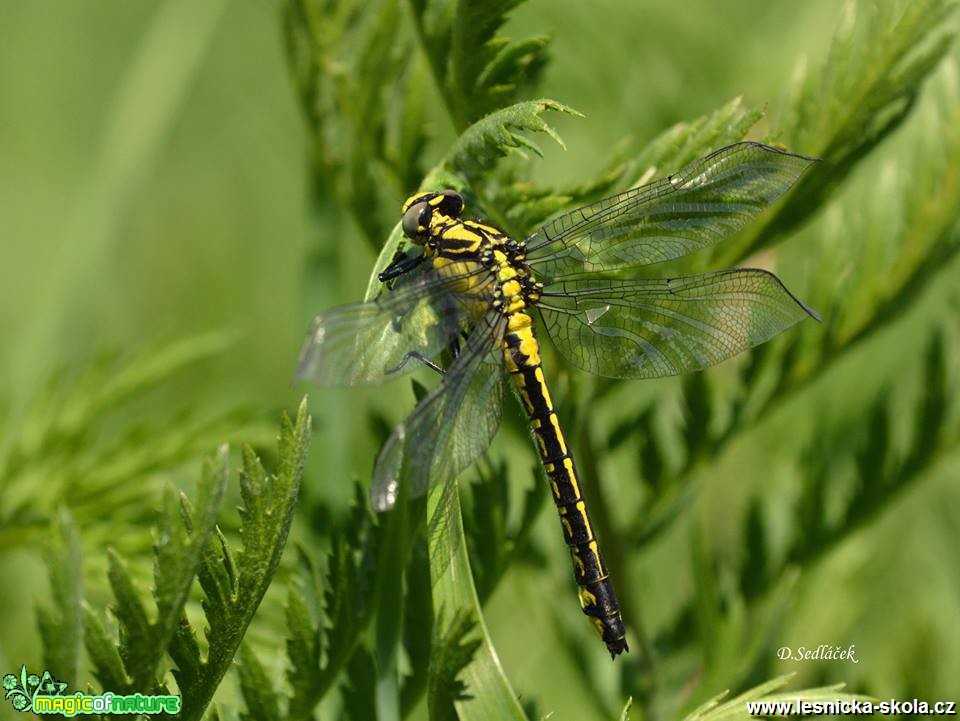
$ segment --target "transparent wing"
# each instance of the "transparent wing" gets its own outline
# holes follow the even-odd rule
[[[409,361],[411,351],[431,358],[449,345],[469,318],[488,306],[487,289],[492,290],[493,277],[489,270],[477,264],[463,262],[458,273],[451,273],[448,265],[442,275],[426,264],[398,278],[393,289],[384,289],[374,301],[341,306],[317,317],[311,326],[300,355],[297,378],[310,380],[322,385],[356,385],[375,384],[413,370],[419,363]]]
[[[563,281],[547,288],[539,307],[548,332],[561,353],[575,365],[597,375],[619,378],[649,378],[680,374],[708,367],[765,341],[808,316],[819,320],[818,316],[794,297],[774,274],[758,269],[736,269],[664,279],[634,280],[590,279]]]
[[[433,484],[449,484],[462,471],[476,460],[489,444],[499,425],[503,392],[502,339],[506,321],[499,313],[490,313],[479,320],[470,333],[460,354],[447,370],[440,384],[421,400],[412,413],[395,429],[382,448],[375,463],[371,491],[371,504],[376,511],[385,511],[395,504],[402,483],[411,497],[421,495]]]
[[[544,279],[553,279],[639,266],[670,260],[714,244],[741,228],[782,195],[815,160],[781,151],[758,143],[745,142],[728,146],[694,162],[678,172],[649,184],[574,210],[544,225],[527,239],[527,262]]]

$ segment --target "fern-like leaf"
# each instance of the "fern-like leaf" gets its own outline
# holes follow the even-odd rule
[[[452,721],[457,718],[454,703],[470,699],[465,685],[459,677],[483,642],[473,632],[477,621],[466,611],[460,611],[447,623],[443,617],[442,609],[434,625],[438,630],[435,636],[431,653],[428,698],[429,718],[441,721]]]
[[[463,633],[443,634],[444,643],[448,642],[465,653],[469,648],[471,659],[457,677],[465,686],[467,695],[453,701],[461,721],[476,719],[526,719],[506,676],[488,634],[473,581],[465,545],[461,541],[463,533],[458,491],[455,486],[446,491],[440,488],[433,490],[428,499],[428,515],[434,519],[434,514],[445,513],[446,522],[437,524],[429,540],[430,561],[434,609],[446,609],[464,625],[463,618],[469,618],[476,624],[480,643],[476,648],[467,643]],[[428,681],[428,687],[450,689],[449,669],[453,666],[447,664],[442,667],[431,667],[431,677],[436,673],[439,678]],[[463,660],[463,655],[459,651],[451,654],[450,658]],[[446,492],[452,493],[452,498],[445,497]]]
[[[208,651],[205,659],[201,659],[194,631],[184,615],[181,619],[170,653],[178,667],[174,674],[184,700],[183,718],[199,719],[237,652],[244,634],[278,566],[286,541],[300,485],[310,432],[310,424],[305,401],[300,406],[295,422],[284,419],[279,444],[279,466],[276,474],[269,476],[251,449],[244,447],[241,480],[241,496],[244,504],[240,511],[243,548],[236,561],[225,537],[220,535],[218,544],[208,543],[200,563],[198,578],[205,594],[203,608],[209,627],[207,631]]]
[[[177,631],[203,550],[212,536],[226,485],[226,456],[223,448],[217,459],[207,462],[198,489],[196,513],[192,516],[185,494],[178,499],[171,488],[165,492],[154,558],[154,587],[155,617],[151,619],[125,563],[113,549],[108,550],[108,576],[115,601],[113,612],[119,628],[118,656],[108,649],[102,624],[88,611],[88,651],[94,661],[96,675],[105,688],[131,693],[157,689],[160,664]],[[123,669],[116,666],[119,657]]]
[[[923,83],[946,55],[957,34],[953,21],[957,5],[951,0],[888,1],[884,0],[847,0],[826,60],[817,75],[808,77],[802,64],[784,115],[782,141],[796,150],[822,159],[821,163],[802,179],[785,204],[765,223],[755,224],[739,243],[722,248],[722,263],[731,265],[805,221],[862,160],[910,116]]]
[[[756,718],[748,712],[748,703],[766,702],[772,704],[783,702],[795,702],[820,703],[833,701],[844,702],[872,700],[865,696],[843,692],[843,684],[785,692],[781,691],[789,682],[793,675],[788,674],[767,681],[729,700],[724,701],[729,692],[721,693],[707,701],[685,717],[683,721],[725,721],[738,718],[747,719]]]
[[[478,120],[462,133],[433,174],[444,172],[459,176],[468,181],[491,169],[499,158],[518,153],[524,158],[527,151],[542,157],[542,151],[536,143],[527,137],[526,133],[545,133],[563,148],[563,142],[557,132],[541,116],[548,111],[579,115],[575,110],[553,100],[543,99],[521,102],[498,110]],[[424,182],[426,188],[437,184],[431,174]]]
[[[61,509],[57,516],[52,542],[47,551],[46,561],[50,577],[50,584],[53,594],[53,607],[39,603],[36,608],[38,625],[45,653],[44,666],[48,669],[54,669],[61,678],[74,679],[78,677],[83,636],[83,596],[80,542],[75,523],[67,510]]]
[[[150,523],[149,510],[161,499],[163,474],[187,461],[197,459],[225,439],[248,437],[255,441],[263,427],[248,410],[214,414],[186,412],[182,409],[149,417],[137,412],[134,401],[159,389],[223,353],[233,341],[235,333],[217,332],[152,345],[130,356],[106,354],[80,371],[56,373],[45,391],[18,421],[0,418],[7,441],[0,449],[0,492],[5,500],[0,511],[0,548],[29,543],[58,510],[53,504],[59,499],[84,531],[84,542],[93,547],[132,541],[116,538],[113,527],[103,521],[121,516],[133,522]],[[43,481],[45,493],[30,492],[39,479]]]
[[[517,41],[498,35],[508,13],[523,0],[497,0],[493,2],[480,2],[476,0],[417,0],[412,3],[418,31],[435,77],[457,128],[462,129],[489,112],[514,102],[520,89],[535,82],[545,63],[548,37],[537,36]]]
[[[249,644],[245,643],[240,647],[238,671],[240,689],[246,708],[246,712],[241,712],[240,717],[242,721],[282,721],[284,717],[281,714],[279,697],[274,688],[272,680],[256,656]]]

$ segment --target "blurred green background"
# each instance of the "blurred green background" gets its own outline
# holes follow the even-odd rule
[[[292,409],[303,390],[290,384],[300,343],[312,314],[362,295],[376,255],[333,195],[311,179],[310,141],[288,73],[277,9],[261,0],[170,2],[5,0],[0,5],[0,378],[0,472],[0,573],[18,582],[0,584],[0,669],[40,663],[32,603],[49,594],[41,564],[45,524],[58,504],[76,507],[92,579],[103,570],[96,557],[108,540],[149,564],[149,538],[143,525],[165,480],[189,487],[200,462],[222,440],[270,441],[280,409]],[[935,455],[855,529],[769,586],[762,614],[731,592],[717,619],[715,643],[696,676],[664,663],[655,683],[663,689],[702,684],[701,697],[731,685],[723,672],[744,651],[751,628],[769,646],[856,645],[859,662],[780,662],[768,655],[764,672],[798,672],[797,685],[844,681],[854,690],[886,697],[956,698],[960,673],[960,492],[955,403],[934,428],[945,436]],[[674,123],[704,115],[736,96],[770,111],[751,138],[772,132],[799,62],[820,67],[844,10],[833,0],[805,2],[547,2],[530,1],[511,15],[506,35],[551,34],[551,61],[534,96],[556,98],[586,115],[554,119],[568,150],[550,146],[530,170],[539,183],[572,183],[597,171],[616,144],[630,134],[642,145]],[[915,402],[929,383],[921,374],[933,330],[942,333],[947,400],[956,392],[957,263],[938,263],[910,294],[894,297],[901,314],[823,370],[811,383],[694,474],[693,500],[680,520],[627,561],[631,589],[651,639],[676,622],[676,610],[700,592],[690,558],[703,543],[722,589],[756,553],[758,536],[782,555],[809,469],[822,464],[839,479],[852,475],[850,453],[876,434],[876,404],[892,402],[880,455],[917,446]],[[861,274],[897,275],[889,264],[910,241],[909,232],[958,195],[956,168],[947,172],[957,140],[941,138],[959,89],[953,50],[918,97],[908,120],[861,162],[803,228],[777,249],[776,270],[792,290],[824,314],[824,325],[802,328],[806,339],[855,323],[858,307],[881,306],[883,291],[859,283]],[[547,560],[511,569],[484,609],[493,639],[514,688],[559,718],[609,718],[598,697],[618,709],[626,682],[608,667],[589,680],[566,653],[558,623],[588,634],[577,608],[552,510],[544,508],[532,541]],[[367,481],[377,443],[369,421],[371,407],[398,421],[413,402],[408,387],[381,391],[309,390],[316,430],[297,533],[308,542],[317,531],[315,508],[341,514],[352,497],[351,478]],[[666,428],[684,425],[679,383],[670,380],[619,386],[589,408],[598,437],[606,437],[659,394]],[[121,401],[76,410],[84,388],[105,384],[129,366],[179,347],[189,360]],[[627,445],[599,462],[609,489],[635,501],[641,493],[636,447]],[[520,483],[529,484],[535,454],[522,433],[513,430],[495,444]],[[426,118],[428,168],[456,134],[439,112]],[[118,440],[163,449],[125,465]],[[99,498],[84,485],[91,474],[126,485]],[[50,431],[73,408],[84,426]],[[857,491],[840,485],[825,515]],[[703,653],[696,644],[677,647],[681,662]],[[955,217],[940,221],[955,245]],[[831,448],[817,452],[818,428]],[[721,389],[729,368],[711,376]],[[106,598],[91,579],[94,600]]]

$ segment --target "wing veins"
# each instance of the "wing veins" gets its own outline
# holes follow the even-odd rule
[[[394,372],[408,352],[417,351],[428,356],[435,355],[451,341],[471,315],[471,309],[483,302],[486,289],[492,286],[494,278],[489,269],[478,264],[457,275],[440,275],[428,266],[401,277],[402,287],[382,290],[373,300],[338,307],[314,319],[301,351],[297,374],[298,379],[309,378],[323,385],[352,385],[375,384],[404,373]],[[466,281],[470,284],[470,292],[460,292],[457,287]]]
[[[547,223],[527,238],[527,263],[547,279],[560,279],[666,261],[714,244],[742,227],[785,192],[814,160],[748,141],[726,147],[692,163],[674,174],[571,211]]]
[[[493,312],[480,319],[470,333],[465,347],[439,384],[421,400],[413,411],[394,431],[381,450],[376,461],[371,489],[371,503],[378,512],[394,506],[401,483],[408,483],[411,496],[422,495],[431,485],[450,482],[475,460],[490,441],[499,423],[503,378],[500,344],[506,321],[501,314]],[[469,417],[471,425],[465,428],[458,428],[460,420]],[[445,448],[452,441],[454,447]]]
[[[558,282],[553,290],[548,287],[539,306],[546,327],[558,350],[574,364],[596,374],[618,377],[657,377],[701,369],[721,361],[770,338],[807,315],[817,316],[797,300],[771,272],[755,269],[736,269],[667,279],[620,280],[616,279],[587,279]]]

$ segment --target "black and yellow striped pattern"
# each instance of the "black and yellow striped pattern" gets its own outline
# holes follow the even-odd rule
[[[531,422],[533,432],[559,514],[565,540],[570,550],[582,611],[589,617],[611,654],[615,656],[628,649],[625,637],[625,631],[615,593],[600,553],[586,506],[581,494],[576,467],[553,407],[540,362],[539,347],[529,315],[518,311],[510,316],[505,341],[505,355],[508,370],[514,380],[525,410]]]
[[[767,270],[745,268],[665,278],[629,277],[623,273],[709,248],[744,226],[783,195],[816,160],[747,141],[722,148],[665,177],[556,216],[520,242],[481,222],[463,218],[465,198],[452,188],[416,193],[403,204],[400,225],[404,238],[377,277],[385,285],[370,299],[317,317],[304,346],[297,375],[331,385],[372,385],[396,376],[414,358],[446,376],[389,436],[375,462],[370,496],[376,510],[393,508],[402,476],[411,496],[455,482],[456,476],[484,452],[499,424],[503,369],[509,370],[530,423],[571,554],[582,607],[614,657],[627,650],[621,614],[580,489],[580,478],[547,389],[532,317],[535,310],[558,352],[577,368],[610,378],[653,378],[701,370],[764,342],[806,317],[819,318]],[[446,348],[455,356],[446,372],[430,360]]]
[[[528,307],[539,299],[540,286],[533,281],[524,260],[523,248],[497,229],[475,221],[458,219],[457,212],[444,213],[446,198],[436,193],[420,193],[404,203],[404,213],[424,203],[432,208],[426,225],[417,224],[414,243],[426,245],[426,252],[436,270],[455,276],[462,274],[464,263],[483,263],[495,273],[498,283],[495,305],[507,318],[507,328],[503,342],[505,365],[514,381],[531,426],[559,514],[564,536],[571,554],[581,607],[592,623],[613,657],[628,650],[623,622],[613,587],[604,564],[580,488],[576,466],[554,410],[541,365],[539,346]]]

